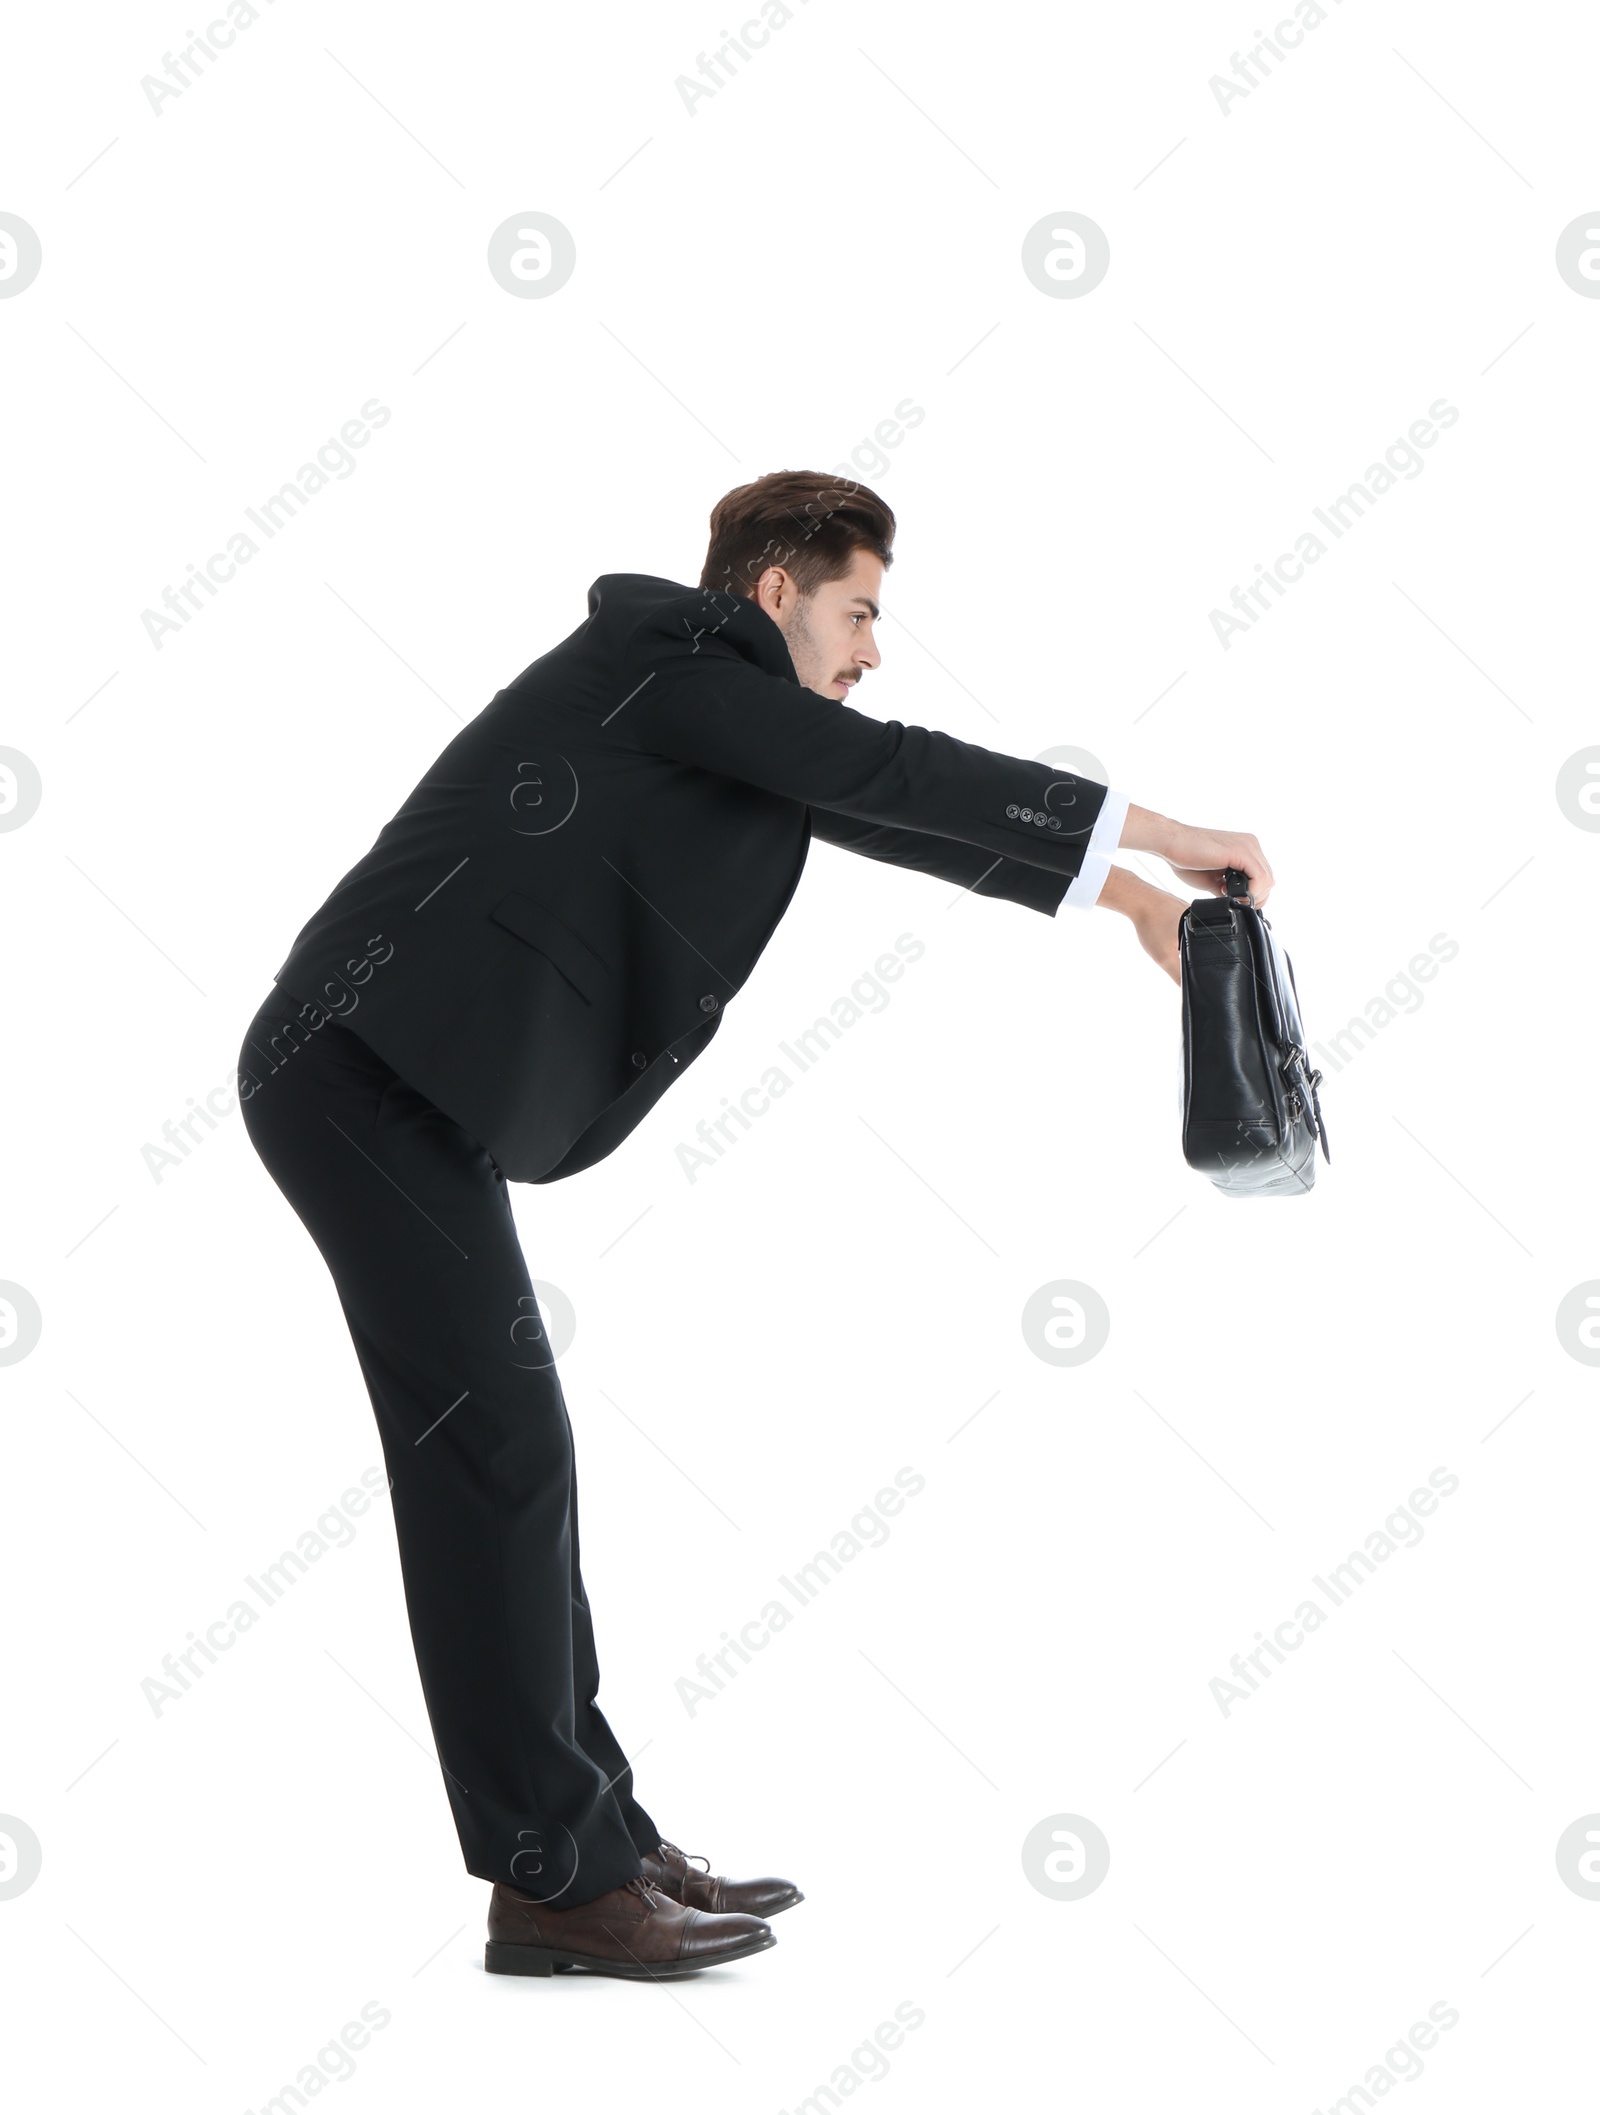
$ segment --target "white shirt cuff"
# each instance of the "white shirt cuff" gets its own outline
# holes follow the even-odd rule
[[[1104,802],[1092,830],[1079,873],[1072,879],[1062,899],[1062,905],[1085,910],[1095,906],[1112,864],[1110,853],[1119,843],[1130,802],[1129,794],[1108,787]]]

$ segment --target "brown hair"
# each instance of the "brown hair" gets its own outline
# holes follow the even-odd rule
[[[711,510],[709,546],[699,585],[703,588],[731,590],[749,599],[762,573],[772,564],[785,568],[804,597],[824,583],[847,575],[856,550],[864,548],[878,557],[886,568],[891,564],[895,517],[882,498],[853,480],[809,471],[771,473],[725,494]]]

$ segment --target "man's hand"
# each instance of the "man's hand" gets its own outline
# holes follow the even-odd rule
[[[1181,984],[1178,926],[1188,904],[1164,892],[1151,890],[1151,900],[1134,913],[1133,921],[1141,946],[1177,983]]]
[[[1224,870],[1230,866],[1246,873],[1256,908],[1265,904],[1273,885],[1273,874],[1256,838],[1251,834],[1214,831],[1183,825],[1153,811],[1130,805],[1119,841],[1122,848],[1152,852],[1167,860],[1177,877],[1194,892],[1225,893]],[[1178,926],[1188,901],[1154,887],[1128,869],[1112,865],[1099,892],[1098,903],[1131,918],[1143,949],[1181,986]]]
[[[1187,906],[1187,901],[1155,888],[1126,868],[1112,866],[1099,896],[1099,904],[1128,916],[1134,926],[1142,948],[1177,982],[1181,983],[1178,935],[1179,922]]]
[[[1119,842],[1122,848],[1149,851],[1166,860],[1180,880],[1194,892],[1224,893],[1223,869],[1231,866],[1246,872],[1255,908],[1265,907],[1275,879],[1256,836],[1246,833],[1220,831],[1184,825],[1153,811],[1130,805]]]

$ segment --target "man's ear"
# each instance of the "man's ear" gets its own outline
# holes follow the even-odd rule
[[[784,567],[770,564],[756,580],[753,599],[771,615],[774,611],[768,605],[786,606],[794,597],[794,583]]]

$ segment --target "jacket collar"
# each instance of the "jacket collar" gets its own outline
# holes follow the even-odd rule
[[[714,607],[721,625],[719,635],[767,673],[798,684],[799,679],[783,634],[776,622],[751,599],[730,591],[692,590],[698,605]]]
[[[648,575],[617,574],[600,576],[587,591],[591,616],[600,608],[603,596],[621,597],[625,602],[655,601],[669,609],[681,602],[689,628],[716,626],[717,637],[765,673],[799,684],[799,679],[781,629],[757,603],[730,591],[711,591]]]

